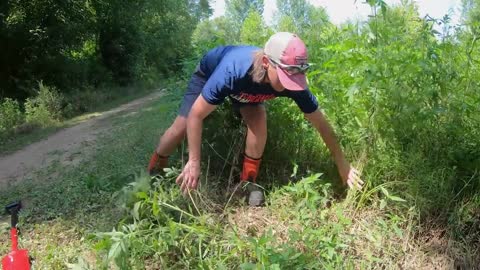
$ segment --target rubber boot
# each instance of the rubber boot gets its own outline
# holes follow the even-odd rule
[[[249,157],[245,154],[244,157],[243,168],[241,176],[241,181],[246,182],[250,182],[247,187],[247,191],[249,192],[249,197],[248,202],[250,206],[256,207],[261,206],[264,202],[264,194],[262,189],[256,184],[256,180],[261,160],[262,159],[256,159]]]
[[[163,173],[163,169],[167,167],[168,165],[168,157],[162,156],[154,152],[151,157],[147,170],[150,176],[158,175],[159,174]]]

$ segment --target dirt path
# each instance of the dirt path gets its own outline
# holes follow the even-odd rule
[[[0,157],[0,188],[4,188],[10,185],[17,183],[38,170],[46,167],[56,160],[59,160],[65,166],[73,166],[81,162],[83,157],[94,149],[95,141],[99,134],[106,132],[111,128],[110,120],[115,116],[123,114],[135,112],[149,102],[162,96],[163,91],[159,90],[147,96],[130,102],[108,111],[104,112],[99,115],[74,126],[62,130],[41,141],[32,144],[11,154]]]

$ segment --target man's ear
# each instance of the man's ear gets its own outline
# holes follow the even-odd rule
[[[270,63],[266,55],[265,54],[262,58],[262,66],[266,71],[268,68]]]

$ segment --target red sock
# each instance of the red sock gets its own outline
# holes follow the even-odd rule
[[[245,154],[244,155],[243,169],[242,172],[241,177],[241,181],[245,181],[256,182],[256,178],[258,174],[259,166],[260,168],[261,159],[256,159],[249,157]]]
[[[147,169],[149,173],[158,173],[164,171],[162,170],[168,166],[168,157],[162,156],[154,152],[152,155]]]

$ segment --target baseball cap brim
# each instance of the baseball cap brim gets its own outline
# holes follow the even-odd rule
[[[299,73],[291,75],[289,74],[278,66],[276,68],[279,79],[283,87],[289,90],[296,91],[306,90],[307,86],[306,75],[303,73]]]

